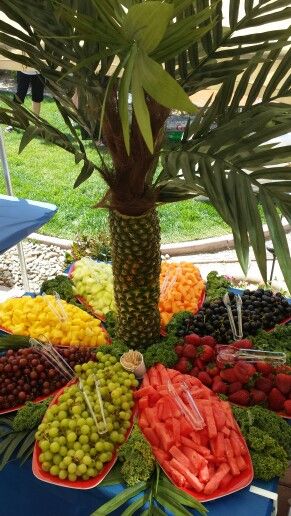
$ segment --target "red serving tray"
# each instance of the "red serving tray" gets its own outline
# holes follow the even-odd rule
[[[177,485],[167,472],[163,470],[165,474],[174,485],[178,488],[196,499],[201,502],[206,502],[215,500],[226,496],[234,493],[248,486],[252,482],[254,475],[253,467],[249,451],[247,451],[247,454],[243,456],[247,463],[248,468],[233,478],[225,488],[219,488],[210,495],[206,495],[202,493],[199,493],[192,489],[185,488]],[[239,434],[241,439],[246,447],[247,448],[245,441],[242,436],[239,429]]]
[[[101,483],[117,461],[117,455],[116,450],[110,462],[107,463],[99,474],[95,477],[90,478],[87,480],[78,480],[74,482],[66,479],[62,480],[57,477],[52,475],[48,472],[42,471],[39,457],[41,450],[36,440],[34,448],[32,462],[32,471],[36,478],[40,480],[57,486],[70,488],[73,489],[92,489]],[[51,402],[49,406],[57,404],[59,398],[65,390],[65,387],[59,391]],[[134,407],[133,410],[131,420],[131,426],[128,430],[125,437],[128,438],[133,427],[136,412]],[[76,380],[72,380],[66,387],[76,382]]]
[[[27,401],[30,401],[34,403],[38,403],[47,399],[52,396],[55,396],[62,390],[67,386],[67,384],[65,385],[59,389],[58,389],[47,395],[40,396],[34,399]],[[26,402],[24,403],[11,408],[7,409],[0,410],[0,415],[7,414],[16,411],[20,409],[24,406]]]

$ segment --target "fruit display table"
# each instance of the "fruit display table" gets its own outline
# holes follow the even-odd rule
[[[31,471],[31,462],[27,461],[21,468],[18,463],[11,462],[0,474],[0,486],[1,514],[8,516],[14,516],[21,513],[22,516],[74,516],[88,516],[95,510],[109,499],[122,490],[120,485],[105,487],[99,487],[89,490],[75,490],[58,487],[50,484],[41,482],[34,477]],[[234,494],[205,504],[208,510],[209,516],[249,516],[249,514],[256,514],[256,516],[271,516],[273,508],[273,502],[268,498],[252,493],[250,486]],[[255,481],[251,484],[272,492],[277,492],[278,482],[276,478],[270,482]],[[115,511],[113,515],[117,516],[121,512]]]

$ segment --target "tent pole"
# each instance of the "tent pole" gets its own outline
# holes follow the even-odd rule
[[[1,159],[4,176],[4,181],[5,179],[7,193],[9,196],[13,196],[13,192],[12,187],[10,174],[5,149],[3,136],[2,131],[0,126],[0,159]],[[25,291],[29,293],[29,282],[27,272],[23,246],[21,242],[17,243],[17,248],[20,265],[23,284]]]

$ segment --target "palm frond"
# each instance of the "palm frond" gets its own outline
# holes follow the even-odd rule
[[[219,125],[208,133],[206,137],[189,140],[165,155],[163,171],[155,186],[170,184],[174,180],[190,192],[207,195],[225,222],[231,226],[240,263],[245,273],[247,272],[249,257],[249,246],[252,245],[262,277],[267,281],[266,258],[265,244],[262,226],[262,214],[259,208],[260,203],[269,228],[278,260],[289,289],[291,289],[291,278],[290,274],[291,260],[287,242],[281,219],[280,213],[290,221],[291,207],[291,173],[290,168],[291,146],[278,147],[275,143],[267,142],[286,133],[291,126],[291,106],[283,103],[271,103],[266,106],[259,104],[234,116],[229,121]]]

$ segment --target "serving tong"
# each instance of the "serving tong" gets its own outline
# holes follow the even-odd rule
[[[182,413],[191,425],[194,430],[202,430],[205,426],[205,422],[197,406],[193,397],[188,388],[187,384],[184,382],[181,383],[182,388],[188,401],[189,405],[191,409],[185,404],[177,392],[171,381],[169,380],[167,385],[168,391],[174,401]]]
[[[68,315],[61,301],[61,299],[59,295],[55,290],[53,294],[56,302],[56,305],[53,304],[49,298],[48,294],[43,293],[42,296],[45,300],[47,304],[50,309],[58,319],[62,322],[67,322],[68,320]]]
[[[32,338],[29,341],[32,348],[41,355],[45,357],[48,362],[67,380],[70,381],[76,377],[75,372],[68,363],[55,348],[47,338],[45,343]],[[97,432],[101,435],[108,431],[103,402],[98,381],[94,373],[93,376],[94,384],[101,415],[102,421],[98,422],[91,403],[88,397],[88,395],[84,387],[84,383],[82,379],[78,379],[78,387],[84,398],[85,402],[97,428]]]
[[[235,297],[237,313],[238,321],[238,332],[237,330],[235,322],[233,317],[231,303],[230,298],[228,293],[226,293],[223,297],[223,302],[227,310],[229,320],[233,337],[234,340],[238,340],[243,338],[242,319],[242,300],[240,296],[236,294]]]
[[[242,360],[249,363],[262,362],[267,362],[275,367],[283,365],[286,363],[286,354],[283,352],[276,352],[260,350],[252,349],[238,349],[230,345],[220,345],[216,347],[217,351],[217,360],[218,364],[226,364],[224,363],[232,364],[238,361]]]

